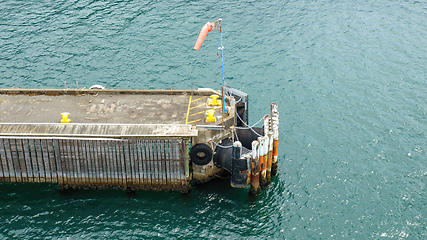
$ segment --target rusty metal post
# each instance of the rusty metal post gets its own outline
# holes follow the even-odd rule
[[[272,162],[272,168],[271,173],[273,177],[277,174],[278,160],[278,151],[279,131],[279,115],[277,103],[271,103],[271,128],[273,132],[273,146],[272,157],[273,155]]]
[[[268,149],[267,160],[267,164],[266,175],[267,185],[270,184],[272,166],[272,161],[273,143],[273,139],[272,137],[273,133],[271,130],[268,134]]]
[[[270,183],[271,173],[271,154],[270,147],[271,143],[270,142],[271,136],[270,131],[271,133],[271,118],[269,115],[265,115],[264,118],[264,126],[263,124],[264,130],[264,136],[269,138],[264,142],[264,158],[265,166],[263,166],[262,170],[265,169],[265,175],[262,171],[263,177],[263,186],[267,185]]]
[[[255,194],[259,192],[260,190],[260,182],[259,184],[260,177],[260,173],[259,154],[259,148],[258,150],[259,142],[257,141],[253,141],[252,144],[252,150],[251,169],[251,183],[250,192],[251,194]]]
[[[268,144],[268,137],[266,136],[262,137],[259,137],[258,140],[259,144],[260,142],[259,149],[259,154],[260,174],[260,182],[261,186],[265,186],[267,184],[266,173],[267,166]]]
[[[263,147],[264,147],[263,152],[264,165],[262,166],[261,173],[261,182],[262,186],[266,186],[267,184],[267,176],[266,171],[267,173],[268,155],[268,146],[269,140],[268,136],[264,136],[263,139],[264,142]]]

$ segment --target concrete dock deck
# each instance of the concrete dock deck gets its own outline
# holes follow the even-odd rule
[[[118,124],[192,124],[215,125],[215,123],[205,123],[206,110],[214,109],[216,117],[221,116],[221,106],[208,106],[209,96],[220,92],[212,90],[197,90],[191,91],[169,90],[144,90],[67,90],[33,90],[5,89],[0,91],[0,123],[59,123],[62,112],[69,112],[70,123],[95,123]]]
[[[191,145],[210,138],[218,140],[230,133],[222,128],[222,105],[209,106],[210,96],[221,94],[211,89],[187,90],[143,90],[67,89],[58,90],[48,89],[0,89],[0,182],[47,182],[56,183],[66,188],[104,188],[108,187],[153,190],[176,190],[184,192],[189,191],[191,178],[189,150]],[[206,110],[215,110],[216,122],[206,122]],[[234,124],[234,110],[225,115],[229,125]],[[68,112],[71,123],[60,123],[63,112]],[[223,130],[208,130],[219,127]],[[230,98],[226,102],[230,107]]]

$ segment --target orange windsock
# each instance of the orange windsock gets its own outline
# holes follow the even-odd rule
[[[211,30],[211,25],[208,21],[203,27],[199,35],[196,43],[194,47],[195,50],[199,50],[207,35]]]

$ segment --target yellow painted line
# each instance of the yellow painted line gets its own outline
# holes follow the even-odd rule
[[[194,107],[188,109],[194,109],[202,106],[206,106],[206,104],[201,104]]]
[[[206,111],[203,111],[199,112],[189,115],[190,116],[198,115],[199,114],[206,113]]]
[[[201,120],[203,120],[203,117],[202,119],[198,119],[193,121],[188,122],[188,124],[189,124],[200,121]]]
[[[188,120],[190,108],[191,105],[192,95],[190,95],[188,106],[187,112],[187,116],[186,119],[185,124],[188,124]]]
[[[198,115],[199,114],[206,113],[206,111],[203,111],[199,112],[189,115],[190,116]],[[216,107],[208,109],[206,110],[214,109],[218,109],[222,107],[220,106],[218,107]]]
[[[206,96],[199,98],[192,101],[190,102],[195,102],[205,98],[207,98],[207,96]]]

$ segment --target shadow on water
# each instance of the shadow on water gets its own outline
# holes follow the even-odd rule
[[[125,190],[113,188],[101,189],[77,189],[71,188],[65,189],[56,184],[46,183],[0,183],[0,196],[7,194],[31,195],[33,199],[38,196],[45,196],[49,194],[53,196],[59,196],[66,199],[79,198],[102,198],[106,197],[115,198],[113,197],[121,198],[126,197],[130,199],[147,199],[172,197],[184,202],[190,202],[199,197],[213,194],[228,199],[235,199],[243,202],[252,203],[259,201],[259,198],[263,198],[269,190],[277,185],[278,176],[273,177],[270,185],[266,186],[257,194],[250,194],[249,187],[243,188],[233,188],[230,184],[230,180],[218,178],[210,180],[211,181],[201,184],[194,184],[189,192],[185,193],[170,191],[148,191],[140,190],[134,191],[130,189]]]

